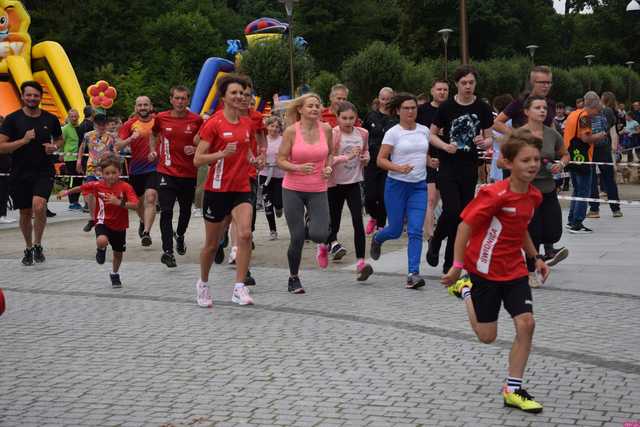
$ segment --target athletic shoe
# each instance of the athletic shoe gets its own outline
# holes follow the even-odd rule
[[[619,218],[623,217],[623,213],[619,210],[614,212],[613,212],[612,216],[615,218]]]
[[[174,231],[174,237],[176,241],[176,251],[180,256],[185,255],[186,251],[185,240],[184,235],[180,236],[179,236]]]
[[[439,258],[440,246],[441,242],[436,243],[436,241],[432,238],[428,244],[428,249],[426,253],[426,260],[429,265],[433,267],[437,266],[439,262]]]
[[[15,223],[16,221],[15,219],[4,216],[1,216],[0,219],[0,224],[8,224]]]
[[[553,266],[557,264],[568,257],[569,253],[568,249],[565,247],[561,247],[561,248],[552,250],[554,251],[544,255],[544,260],[548,266]]]
[[[89,232],[92,230],[95,224],[95,221],[91,220],[90,219],[84,227],[83,226],[83,231],[88,233]]]
[[[568,231],[571,233],[576,234],[590,234],[594,231],[593,230],[586,227],[582,224],[575,224],[571,226]]]
[[[278,218],[282,217],[283,213],[283,209],[275,209],[275,214],[277,218]]]
[[[46,217],[49,218],[55,217],[57,214],[54,212],[53,212],[47,208],[46,213]]]
[[[236,304],[243,305],[253,305],[254,302],[245,286],[235,287],[233,292],[231,301]]]
[[[89,213],[90,211],[87,203],[85,203],[82,207],[82,212],[85,213]]]
[[[256,285],[256,281],[255,280],[252,276],[250,271],[248,270],[244,281],[244,285],[247,286],[254,286]]]
[[[347,253],[347,251],[339,242],[331,246],[331,251],[330,251],[332,258],[333,261],[337,261],[342,259]]]
[[[141,240],[141,245],[144,247],[148,247],[152,245],[152,240],[150,236],[149,232],[143,232],[143,234]]]
[[[505,385],[503,389],[504,406],[519,409],[525,412],[534,413],[540,413],[543,409],[542,405],[534,400],[534,397],[530,395],[525,389],[519,389],[513,392],[509,392]]]
[[[102,248],[97,248],[96,250],[96,254],[95,259],[96,257],[96,262],[101,265],[105,263],[106,257],[106,248],[100,249]]]
[[[212,299],[209,293],[209,286],[200,280],[198,280],[196,284],[197,298],[197,304],[199,307],[208,308],[212,307],[213,304]]]
[[[424,279],[420,277],[421,276],[417,273],[412,273],[407,276],[407,281],[405,287],[405,288],[410,289],[417,289],[422,287],[426,284]]]
[[[568,222],[565,226],[565,227],[567,230],[571,230],[573,226],[573,224],[569,223]]]
[[[300,280],[298,276],[294,277],[289,277],[288,282],[288,292],[296,294],[304,294],[305,292],[304,288],[303,288]]]
[[[142,238],[144,234],[144,223],[142,222],[139,223],[138,232],[139,238]]]
[[[447,290],[449,295],[462,299],[462,291],[464,287],[471,289],[473,285],[469,277],[465,275],[456,281],[453,285],[449,286]]]
[[[319,267],[325,270],[328,266],[328,250],[327,245],[323,244],[318,244],[317,246],[317,250],[316,259]]]
[[[219,245],[216,252],[215,256],[214,261],[216,264],[222,264],[224,261],[225,256],[224,252],[224,248],[220,245]]]
[[[69,206],[69,210],[82,210],[82,206],[78,203],[71,203]]]
[[[376,237],[378,233],[376,232],[372,237],[371,241],[370,252],[370,256],[373,260],[377,260],[380,258],[381,254],[381,248],[382,244],[376,241]]]
[[[269,241],[273,241],[278,240],[278,235],[277,231],[272,231],[270,232]]]
[[[112,288],[120,288],[122,287],[122,283],[120,279],[120,277],[118,273],[110,273],[110,278],[112,286]]]
[[[231,249],[230,254],[229,252],[228,263],[230,265],[234,265],[236,264],[237,248],[238,247],[233,246]]]
[[[598,211],[589,211],[586,216],[586,218],[592,219],[596,219],[600,218],[600,215]]]
[[[530,272],[528,275],[528,282],[530,287],[533,288],[539,288],[542,284],[538,277],[538,274],[535,272]]]
[[[373,269],[371,265],[363,262],[359,262],[357,266],[357,281],[366,281],[373,273]]]
[[[377,222],[374,218],[370,218],[367,223],[365,229],[366,236],[367,235],[371,235],[376,229]]]
[[[177,267],[177,263],[176,262],[175,257],[172,253],[166,252],[164,252],[161,257],[161,263],[165,264],[168,268],[173,268]]]
[[[43,253],[43,249],[41,245],[34,245],[33,248],[33,258],[36,264],[37,263],[44,263],[46,259]]]
[[[33,248],[28,248],[24,250],[24,255],[21,262],[25,266],[29,266],[33,265],[34,262],[33,257]]]

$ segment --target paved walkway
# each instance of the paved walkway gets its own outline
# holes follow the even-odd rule
[[[535,347],[525,376],[526,387],[546,406],[542,414],[530,415],[504,408],[499,394],[514,328],[503,311],[497,343],[482,346],[470,331],[462,303],[448,295],[433,279],[422,291],[407,291],[402,286],[405,261],[401,251],[388,251],[376,266],[377,273],[366,283],[356,283],[350,266],[327,272],[305,269],[302,280],[309,294],[297,297],[286,292],[285,254],[281,252],[281,265],[252,268],[259,285],[252,291],[256,307],[238,307],[229,303],[234,270],[227,266],[214,266],[214,309],[199,309],[194,302],[194,283],[199,269],[195,263],[183,263],[171,272],[156,262],[126,260],[122,270],[123,290],[110,289],[107,266],[95,266],[87,239],[78,239],[86,250],[85,259],[71,259],[56,251],[45,264],[26,268],[7,255],[0,258],[0,286],[6,290],[9,309],[0,319],[0,426],[85,425],[215,426],[238,425],[319,425],[566,426],[620,426],[640,419],[640,331],[637,250],[640,209],[626,209],[624,218],[614,221],[605,209],[601,220],[591,222],[597,233],[591,236],[565,236],[563,243],[571,248],[571,257],[554,269],[550,284],[533,292],[536,321]],[[51,227],[46,239],[55,242],[57,227]],[[438,268],[425,271],[435,279]],[[140,250],[130,244],[128,256]]]

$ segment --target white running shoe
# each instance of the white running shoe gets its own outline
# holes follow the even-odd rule
[[[0,224],[8,224],[15,223],[16,221],[15,219],[4,216],[0,217]]]
[[[232,299],[232,303],[243,305],[253,305],[254,303],[253,299],[250,296],[248,290],[243,286],[241,287],[236,287],[233,292]]]
[[[192,215],[195,217],[203,217],[202,210],[198,208],[194,208],[192,211]]]
[[[529,286],[532,288],[539,288],[542,284],[536,272],[530,272],[528,278],[529,282]]]
[[[237,247],[235,246],[233,246],[230,251],[228,259],[228,264],[230,265],[234,265],[236,262],[237,251]]]
[[[212,307],[213,303],[209,292],[209,288],[207,284],[203,282],[199,279],[196,284],[197,296],[197,303],[199,307],[208,308]]]

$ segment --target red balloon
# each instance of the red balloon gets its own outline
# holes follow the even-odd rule
[[[89,92],[90,96],[96,96],[100,93],[100,89],[96,86],[98,85],[93,85],[89,87]]]
[[[104,95],[109,98],[114,99],[116,98],[117,93],[114,87],[109,87],[104,91]]]
[[[104,97],[102,101],[102,107],[104,107],[106,109],[111,108],[113,104],[113,99],[106,97]]]
[[[103,80],[100,80],[97,84],[101,92],[104,92],[109,86],[107,82]]]

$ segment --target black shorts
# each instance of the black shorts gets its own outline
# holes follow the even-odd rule
[[[426,180],[427,184],[432,184],[430,183],[437,184],[438,170],[433,168],[427,167],[427,176]]]
[[[31,209],[33,197],[36,196],[41,197],[48,201],[52,191],[54,183],[54,177],[49,175],[36,175],[34,176],[10,178],[10,195],[13,202],[14,209]]]
[[[218,223],[223,221],[226,217],[230,215],[232,210],[237,206],[244,203],[252,204],[253,192],[213,192],[205,191],[204,193],[202,210],[204,219],[209,222]]]
[[[96,237],[101,236],[101,235],[106,236],[113,251],[116,252],[126,252],[126,230],[114,230],[103,224],[95,224],[95,231]]]
[[[147,189],[157,190],[158,186],[158,176],[157,172],[153,171],[148,173],[136,175],[130,175],[128,180],[130,185],[132,186],[135,192],[138,197],[142,197]]]
[[[498,320],[500,308],[502,303],[512,317],[525,313],[533,313],[533,303],[531,289],[529,285],[528,276],[505,282],[497,282],[486,279],[470,273],[470,278],[473,285],[471,289],[471,297],[475,310],[478,322],[483,323],[494,322]]]

